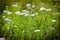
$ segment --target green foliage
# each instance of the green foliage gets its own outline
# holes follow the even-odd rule
[[[57,25],[58,25],[58,15],[59,15],[59,12],[57,12],[57,10],[56,10],[57,8],[55,8],[55,6],[51,2],[48,2],[46,1],[46,2],[41,1],[40,3],[36,4],[34,3],[29,4],[29,3],[25,3],[24,5],[23,4],[22,5],[20,3],[16,3],[8,6],[6,6],[6,10],[4,10],[4,12],[3,12],[3,17],[2,17],[4,20],[3,22],[4,22],[4,25],[2,28],[4,34],[3,34],[3,37],[5,37],[6,38],[6,40],[49,40],[49,38],[52,40],[57,36],[58,33],[57,33],[57,30],[56,29],[57,29]],[[23,5],[23,6],[22,6]]]

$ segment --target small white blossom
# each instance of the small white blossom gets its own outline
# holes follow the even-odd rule
[[[40,30],[34,30],[34,32],[40,32]]]
[[[33,16],[32,17],[36,15],[37,14],[32,14],[29,16]]]
[[[32,5],[32,8],[35,8],[35,5]]]
[[[13,3],[12,7],[18,7],[18,5],[14,4]]]
[[[31,7],[31,4],[26,4],[26,7]]]
[[[26,10],[22,10],[23,13],[28,13],[30,12]]]
[[[46,9],[46,11],[51,11],[53,9]]]
[[[9,11],[5,10],[3,12],[5,13]]]
[[[17,15],[24,15],[19,11],[18,11],[14,13]]]
[[[56,20],[52,20],[52,22],[56,22]]]
[[[45,7],[41,7],[40,10],[42,11],[47,9]]]
[[[10,15],[13,13],[8,11],[7,14]]]
[[[25,14],[25,16],[29,16],[29,14]]]
[[[6,23],[7,22],[11,22],[11,21],[9,18],[5,18]]]

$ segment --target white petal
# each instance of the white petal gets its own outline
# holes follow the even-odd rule
[[[32,5],[30,4],[26,4],[26,7],[30,7]]]
[[[42,11],[47,9],[45,7],[41,7],[40,10]]]
[[[35,8],[35,5],[32,5],[32,8]]]
[[[34,30],[34,32],[40,32],[40,30]]]
[[[7,14],[10,15],[13,13],[8,11]]]
[[[52,22],[56,22],[56,20],[52,20]]]

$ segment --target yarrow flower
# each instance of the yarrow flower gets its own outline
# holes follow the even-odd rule
[[[26,10],[22,10],[23,13],[28,13],[30,12]]]
[[[35,8],[35,5],[32,5],[32,8]]]
[[[31,4],[26,4],[26,7],[31,7]]]
[[[19,11],[18,11],[14,13],[17,15],[24,15]]]
[[[12,21],[8,18],[5,18],[5,21],[9,23],[10,22]]]
[[[52,22],[56,22],[56,20],[52,20]]]
[[[46,10],[46,8],[45,7],[41,7],[40,10],[41,11]]]
[[[40,32],[40,30],[34,30],[34,32]]]
[[[9,11],[5,10],[3,12],[5,13]]]
[[[8,11],[7,14],[10,15],[13,13]]]

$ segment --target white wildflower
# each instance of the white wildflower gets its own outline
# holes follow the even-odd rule
[[[32,5],[32,8],[35,8],[35,5]]]
[[[5,18],[6,23],[7,22],[11,22],[11,21],[9,18]]]
[[[52,20],[52,22],[56,22],[56,20]]]
[[[18,7],[18,5],[14,4],[13,3],[12,7]]]
[[[23,13],[28,13],[30,12],[26,10],[22,10]]]
[[[26,7],[31,7],[31,4],[26,4]]]
[[[3,12],[5,13],[9,11],[5,10]]]
[[[33,16],[32,17],[36,15],[37,14],[32,14],[29,16]]]
[[[17,15],[24,15],[19,11],[18,11],[14,13]]]
[[[34,30],[34,32],[40,32],[40,30]]]
[[[10,15],[13,13],[8,11],[7,14]]]
[[[25,16],[29,16],[29,14],[25,14]]]
[[[46,9],[46,11],[51,11],[53,9]]]
[[[45,7],[41,7],[40,10],[42,11],[47,9]]]

